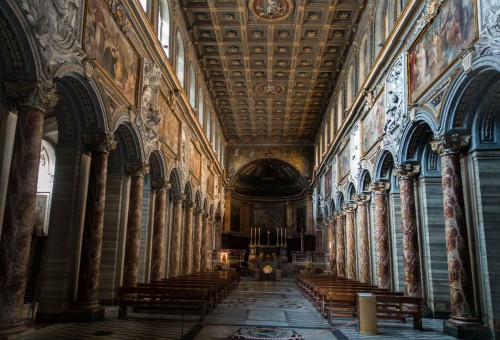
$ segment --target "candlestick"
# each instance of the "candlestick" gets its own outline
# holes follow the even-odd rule
[[[279,246],[279,240],[280,228],[277,228],[277,244],[275,245]]]
[[[286,233],[287,229],[285,228],[284,242],[285,247],[287,245],[286,242]]]
[[[253,229],[251,226],[251,234],[250,245],[253,245]]]
[[[261,229],[259,226],[258,231],[258,245],[260,245],[260,229]]]

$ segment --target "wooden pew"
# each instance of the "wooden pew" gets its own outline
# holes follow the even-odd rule
[[[377,317],[383,319],[393,319],[405,322],[407,318],[413,318],[413,328],[417,330],[423,330],[421,309],[422,305],[422,298],[418,297],[398,296],[390,296],[376,295],[377,309]]]
[[[208,309],[209,291],[207,288],[178,288],[156,287],[119,287],[117,297],[117,301],[119,305],[119,309],[118,318],[123,319],[127,317],[127,310],[129,306],[149,309],[179,312],[188,312],[199,311],[202,321],[204,318]]]

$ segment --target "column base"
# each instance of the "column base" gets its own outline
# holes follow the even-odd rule
[[[89,307],[88,308],[76,306],[65,312],[64,317],[64,322],[91,322],[100,321],[104,319],[105,315],[105,308],[101,306]]]
[[[35,331],[34,328],[29,328],[24,324],[24,320],[14,324],[10,324],[5,326],[0,326],[0,339],[17,339],[23,337],[25,337],[32,338]]]
[[[473,322],[458,321],[458,322],[451,318],[443,323],[443,329],[444,333],[459,339],[487,339],[491,337],[490,330],[486,327],[482,325],[480,321],[470,320]]]

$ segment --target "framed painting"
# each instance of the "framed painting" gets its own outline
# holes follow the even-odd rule
[[[278,227],[285,227],[285,218],[284,220],[285,212],[283,206],[255,206],[253,209],[253,225],[263,228],[263,230],[273,230]]]
[[[137,86],[139,75],[139,57],[132,44],[120,29],[110,12],[106,2],[101,0],[88,0],[86,11],[83,44],[85,51],[91,55],[96,61],[98,65],[103,72],[130,103],[136,106],[137,102]]]
[[[160,112],[164,115],[160,126],[160,134],[161,140],[163,140],[168,148],[175,156],[179,156],[179,149],[180,145],[179,141],[181,137],[180,135],[181,131],[181,123],[175,114],[169,109],[167,103],[166,98],[162,92],[159,96],[159,101],[158,103]]]
[[[384,131],[385,117],[385,104],[383,92],[382,90],[375,102],[373,106],[365,116],[362,120],[361,127],[361,134],[362,154],[363,156],[370,151],[382,135]]]
[[[342,150],[338,156],[338,182],[340,183],[343,179],[343,178],[347,176],[350,171],[350,150],[349,143],[347,143],[343,150]]]
[[[38,234],[43,234],[47,233],[48,229],[48,215],[49,199],[50,193],[44,193],[38,192],[36,198],[34,226],[35,231]]]
[[[478,27],[477,12],[475,0],[448,0],[441,7],[438,13],[432,22],[417,39],[413,46],[410,49],[408,54],[409,92],[409,96],[410,102],[415,102],[424,92],[428,88],[450,67],[459,56],[463,50],[472,44],[478,37]]]

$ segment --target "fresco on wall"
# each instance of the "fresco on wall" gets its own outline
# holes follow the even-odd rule
[[[253,226],[261,228],[261,233],[268,230],[274,230],[279,227],[281,228],[285,226],[285,211],[283,206],[255,206],[253,209]]]
[[[339,161],[338,165],[339,169],[338,171],[339,175],[338,177],[338,181],[341,182],[344,177],[349,173],[350,169],[350,153],[349,142],[340,153],[338,157],[339,157]]]
[[[179,153],[179,143],[181,128],[181,123],[177,117],[170,109],[167,104],[165,96],[162,93],[159,97],[158,107],[163,116],[160,127],[160,138],[173,153],[177,157]]]
[[[193,141],[191,141],[190,150],[189,165],[190,171],[195,178],[199,181],[201,180],[201,169],[202,161],[201,154],[197,149]]]
[[[325,177],[325,197],[327,197],[330,195],[332,188],[332,168],[331,168],[326,172]]]
[[[449,0],[445,2],[434,20],[410,50],[409,55],[409,97],[412,102],[416,100],[453,62],[460,54],[462,50],[471,44],[477,37],[477,21],[475,5],[473,0]]]
[[[131,104],[136,105],[136,92],[138,76],[139,62],[139,58],[132,45],[120,29],[109,11],[102,1],[98,0],[89,0],[87,3],[85,32],[83,45],[86,52],[96,59],[99,66]]]
[[[206,190],[207,194],[213,198],[214,194],[214,175],[211,171],[207,171],[207,175]]]
[[[382,135],[384,131],[385,117],[384,96],[383,91],[379,96],[374,105],[362,120],[361,131],[362,155],[365,155],[375,144]]]

